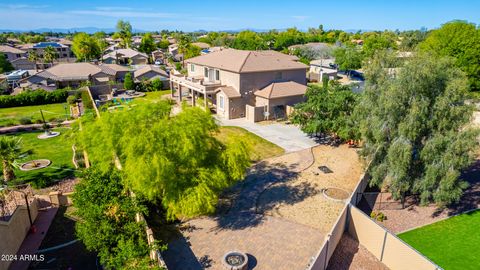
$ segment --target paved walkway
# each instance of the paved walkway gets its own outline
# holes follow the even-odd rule
[[[43,129],[43,124],[29,124],[27,125],[20,125],[4,127],[0,127],[0,134],[14,133],[17,132],[23,131],[38,130]],[[64,121],[60,123],[63,126],[69,126],[76,120],[67,120],[69,121]],[[47,123],[51,126],[52,126],[56,127],[58,123]]]
[[[38,215],[34,222],[37,229],[37,233],[28,233],[17,252],[17,256],[29,254],[32,255],[36,253],[46,235],[51,223],[53,220],[58,210],[58,207],[51,207],[44,210],[39,210]],[[11,264],[9,270],[27,270],[30,264],[30,261],[16,261]]]
[[[252,169],[242,185],[242,190],[228,211],[221,216],[197,218],[184,223],[180,227],[183,237],[171,242],[163,255],[169,269],[176,270],[224,269],[221,263],[221,259],[226,252],[234,250],[245,252],[249,257],[249,269],[282,270],[302,270],[306,268],[318,251],[324,240],[325,236],[317,229],[280,218],[265,215],[256,211],[256,198],[267,188],[272,184],[293,179],[302,170],[311,165],[313,158],[309,149],[300,152],[292,153],[256,164]],[[285,156],[290,156],[293,161],[285,165]]]
[[[317,145],[315,141],[300,130],[297,126],[293,125],[277,124],[278,123],[270,124],[260,124],[252,123],[242,118],[229,120],[223,119],[219,117],[216,117],[221,125],[230,126],[236,126],[241,127],[273,143],[283,148],[288,152],[292,152],[313,147]]]

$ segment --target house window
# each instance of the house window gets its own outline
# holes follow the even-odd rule
[[[281,80],[282,78],[282,72],[276,72],[275,76],[275,80]]]
[[[220,71],[219,70],[215,70],[215,78],[218,82],[220,79]]]
[[[194,64],[191,64],[191,72],[194,72],[195,70],[195,68]]]
[[[21,57],[21,54],[16,54],[16,57],[19,58]]]
[[[204,77],[208,77],[208,68],[205,67],[204,70]]]
[[[224,96],[220,95],[219,98],[219,108],[223,110],[224,108]]]

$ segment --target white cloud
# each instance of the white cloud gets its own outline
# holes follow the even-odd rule
[[[43,9],[49,7],[48,5],[38,5],[20,4],[10,4],[6,5],[0,5],[2,6],[9,9],[13,9],[17,10],[22,9]]]

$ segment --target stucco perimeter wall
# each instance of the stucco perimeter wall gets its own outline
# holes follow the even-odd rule
[[[8,221],[0,221],[0,255],[12,255],[16,254],[24,239],[27,234],[30,227],[30,223],[28,215],[27,207],[23,205],[16,208],[14,213]],[[38,214],[37,200],[35,199],[30,205],[30,211],[33,222],[35,220]],[[0,269],[8,269],[11,262],[5,261],[0,260]]]
[[[442,269],[407,244],[381,226],[377,224],[364,213],[353,205],[350,205],[350,216],[348,224],[348,232],[351,235],[372,254],[389,268],[393,270],[413,269],[418,270],[431,270]]]

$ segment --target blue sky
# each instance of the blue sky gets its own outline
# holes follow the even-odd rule
[[[0,0],[0,29],[12,29],[25,30],[41,28],[63,28],[86,27],[113,28],[118,18],[130,21],[135,29],[149,30],[174,29],[189,31],[201,29],[210,30],[232,30],[248,28],[263,29],[281,29],[294,26],[301,29],[305,29],[323,24],[326,29],[366,29],[370,30],[399,29],[418,29],[422,27],[435,28],[448,21],[456,19],[467,20],[476,24],[480,24],[480,1],[453,0],[447,1],[442,0],[432,1],[412,0],[392,1],[385,0],[357,1],[344,0],[336,1],[266,0],[216,1],[204,0],[200,1],[186,0],[127,1],[123,0],[101,1],[63,0],[59,1],[19,0],[14,1]]]

